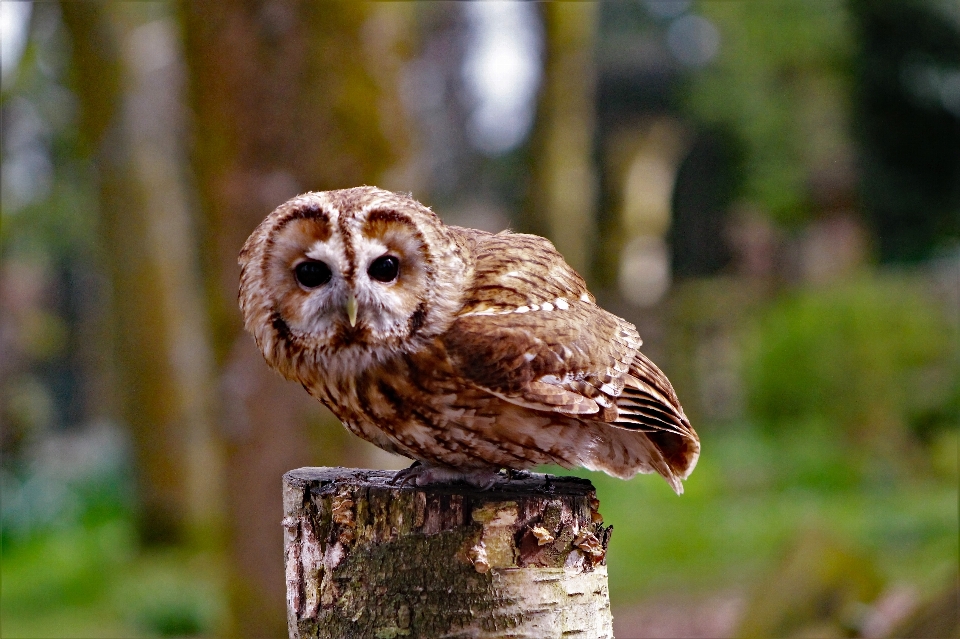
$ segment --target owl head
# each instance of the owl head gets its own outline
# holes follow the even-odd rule
[[[469,276],[462,248],[433,212],[409,197],[369,186],[342,190],[306,193],[287,201],[267,216],[246,242],[238,258],[241,269],[239,299],[245,326],[254,336],[268,363],[288,378],[299,379],[299,368],[323,366],[328,374],[353,374],[372,363],[412,348],[446,330],[460,304],[465,279]]]

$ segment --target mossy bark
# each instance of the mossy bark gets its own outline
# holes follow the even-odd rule
[[[407,129],[397,86],[410,7],[405,3],[224,0],[201,2],[183,0],[176,4],[184,41],[193,148],[192,157],[203,221],[203,250],[214,351],[220,374],[220,431],[224,448],[224,501],[229,539],[229,618],[224,636],[273,637],[283,632],[283,591],[278,556],[280,532],[274,525],[280,513],[273,480],[286,469],[328,456],[344,461],[364,456],[369,444],[349,434],[297,385],[286,382],[267,368],[251,337],[243,332],[237,305],[238,253],[249,234],[270,211],[292,196],[307,191],[370,185],[390,186],[383,176],[404,163]]]
[[[605,555],[612,528],[602,524],[595,492],[589,481],[577,478],[535,475],[503,482],[486,491],[460,484],[419,487],[390,485],[393,472],[337,468],[300,468],[284,475],[284,516],[288,623],[291,638],[373,637],[378,638],[407,637],[574,637],[595,639],[612,636]]]
[[[111,286],[109,348],[116,376],[112,385],[119,404],[118,416],[130,429],[136,462],[139,498],[138,526],[143,542],[165,544],[187,541],[202,543],[219,522],[219,451],[214,439],[209,398],[213,372],[202,291],[199,247],[194,244],[195,222],[182,168],[185,152],[176,136],[184,124],[179,110],[181,61],[176,34],[168,17],[144,3],[61,3],[60,12],[71,41],[70,79],[79,107],[79,136],[93,164],[99,202],[97,226],[101,257]],[[142,58],[152,61],[147,65],[137,63]],[[153,49],[143,49],[148,38]],[[167,63],[152,63],[168,56]]]

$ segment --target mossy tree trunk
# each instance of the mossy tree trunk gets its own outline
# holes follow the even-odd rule
[[[201,542],[218,523],[218,458],[210,426],[212,367],[192,213],[182,171],[181,57],[174,22],[143,3],[93,3],[61,2],[63,21],[72,39],[71,80],[80,105],[80,136],[96,167],[99,202],[98,228],[104,261],[110,281],[117,396],[121,418],[131,429],[135,452],[140,508],[139,527],[145,543]]]
[[[488,491],[457,484],[420,488],[391,486],[392,472],[337,468],[302,468],[285,474],[283,491],[288,624],[291,638],[378,637],[451,637],[474,638],[512,637],[601,639],[612,636],[605,555],[612,528],[603,526],[595,492],[590,482],[579,478],[533,475],[500,483]]]
[[[575,269],[589,280],[597,234],[595,215],[596,201],[596,177],[593,159],[595,121],[596,77],[594,54],[598,8],[595,3],[557,3],[542,4],[546,43],[544,75],[532,145],[533,193],[526,223],[530,231],[547,236]]]
[[[189,71],[194,141],[193,161],[204,214],[210,315],[214,321],[215,349],[222,373],[222,430],[226,451],[227,506],[231,539],[231,634],[255,637],[276,636],[283,628],[283,579],[280,567],[281,535],[275,524],[281,515],[275,493],[276,480],[287,468],[310,463],[360,462],[356,437],[349,440],[340,425],[298,386],[284,381],[267,369],[250,336],[243,333],[237,303],[238,253],[247,236],[271,210],[297,193],[370,184],[385,186],[382,177],[403,157],[405,130],[391,66],[401,57],[407,8],[402,3],[318,2],[303,0],[225,0],[214,2],[183,2],[179,5]]]

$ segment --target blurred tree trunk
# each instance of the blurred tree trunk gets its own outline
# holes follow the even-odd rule
[[[72,84],[80,103],[80,134],[96,165],[100,204],[99,221],[103,257],[110,277],[116,330],[113,347],[122,420],[132,429],[140,502],[139,528],[144,542],[169,543],[196,540],[217,523],[217,454],[211,437],[209,403],[212,365],[198,270],[197,249],[180,168],[176,134],[181,116],[177,99],[178,59],[174,24],[151,18],[143,5],[62,2],[63,19],[72,39]]]
[[[281,521],[280,479],[284,471],[303,465],[317,465],[322,460],[311,452],[307,416],[320,414],[320,407],[297,386],[284,381],[267,369],[251,337],[243,333],[237,303],[238,253],[247,236],[272,209],[299,192],[376,184],[401,154],[404,146],[403,123],[391,81],[397,73],[388,66],[397,59],[391,44],[406,30],[404,5],[379,5],[372,3],[228,0],[221,2],[186,2],[180,5],[190,76],[194,140],[194,164],[206,222],[206,246],[210,312],[215,321],[216,351],[222,372],[224,409],[222,423],[226,446],[227,505],[232,546],[231,605],[234,625],[230,633],[256,637],[277,636],[285,631],[285,608]],[[342,428],[326,429],[324,446],[341,447]],[[342,457],[325,463],[346,463]]]
[[[546,58],[543,83],[532,144],[533,162],[532,206],[530,212],[531,231],[547,235],[573,268],[589,279],[596,238],[595,204],[596,182],[593,160],[596,74],[594,60],[594,44],[597,28],[597,5],[593,3],[547,3],[543,6],[546,46]]]

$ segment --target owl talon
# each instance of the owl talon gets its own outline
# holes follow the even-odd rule
[[[399,470],[388,483],[391,485],[398,485],[398,481],[401,488],[411,481],[415,481],[417,476],[422,468],[422,463],[419,461],[414,461],[410,467]]]

